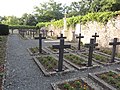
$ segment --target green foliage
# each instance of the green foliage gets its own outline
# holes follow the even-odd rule
[[[13,25],[8,27],[10,28],[8,29],[36,29],[36,26],[32,26],[22,25]]]
[[[8,35],[9,34],[9,30],[8,25],[0,24],[0,35]]]
[[[19,18],[18,18],[15,16],[4,16],[1,21],[2,24],[11,25],[19,25]]]
[[[67,21],[67,27],[73,26],[71,27],[73,27],[78,23],[86,24],[84,23],[91,21],[95,21],[105,24],[109,21],[107,20],[111,20],[109,19],[113,18],[119,14],[120,12],[120,11],[115,11],[117,12],[103,12],[89,13],[83,16],[79,16],[73,17],[75,16],[66,19]],[[55,27],[57,27],[62,28],[63,26],[63,19],[60,19],[60,20],[49,22],[44,23],[46,22],[43,23],[43,22],[37,24],[37,26],[41,27],[46,26],[51,24]]]

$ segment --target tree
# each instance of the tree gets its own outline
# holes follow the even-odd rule
[[[36,18],[37,18],[39,22],[45,22],[50,21],[54,19],[57,20],[63,18],[62,10],[63,12],[62,4],[60,3],[58,3],[53,0],[49,0],[49,2],[41,3],[39,7],[37,6],[33,9],[35,9],[34,13],[35,11]]]
[[[35,26],[37,23],[37,21],[34,15],[30,14],[24,13],[20,19],[19,20],[19,24],[22,25],[26,25]]]
[[[94,0],[91,4],[91,6],[89,11],[92,12],[97,12],[110,11],[116,11],[120,10],[120,0]]]
[[[19,25],[19,18],[18,18],[15,16],[4,16],[1,21],[2,24],[13,25]]]

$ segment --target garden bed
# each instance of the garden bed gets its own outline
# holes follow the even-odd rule
[[[88,67],[88,62],[85,58],[81,57],[79,57],[79,56],[72,53],[70,54],[65,54],[64,56],[64,60],[75,68],[79,70],[84,69],[91,68],[100,67],[97,65],[94,64],[94,62],[92,67]]]
[[[100,85],[100,86],[104,87],[104,90],[120,90],[120,74],[114,71],[109,71],[105,72],[101,72],[92,74],[91,73],[88,75],[89,77],[90,78]]]
[[[55,49],[51,46],[47,47],[46,48],[46,49],[54,54],[58,54],[59,53],[59,49]],[[70,53],[65,49],[64,49],[64,53]]]
[[[5,62],[6,52],[6,48],[7,36],[0,36],[0,90],[3,90],[4,77],[6,76],[4,76],[5,70],[4,72],[5,69],[5,65],[4,67]]]
[[[90,86],[92,85],[90,85],[86,82],[85,82],[83,78],[73,78],[75,79],[71,79],[58,82],[54,83],[51,84],[53,89],[56,90],[96,90]]]
[[[33,58],[35,62],[42,71],[43,72],[45,76],[49,76],[57,73],[58,71],[57,67],[58,69],[58,59],[52,56],[46,55],[42,55],[44,56],[37,57],[33,57]],[[63,63],[63,69],[62,73],[65,73],[71,71],[72,69],[68,66]]]
[[[32,48],[27,48],[27,49],[31,56],[32,55],[48,55],[50,53],[44,49],[42,49],[42,53],[39,53],[39,48],[37,47],[30,47]]]
[[[111,58],[105,55],[104,55],[93,53],[93,61],[94,61],[100,64],[104,65],[108,65],[118,63],[119,65],[120,62],[116,60],[115,61],[114,63],[111,63]],[[84,53],[82,53],[81,56],[83,56],[87,58],[88,58],[88,52]]]
[[[77,46],[71,46],[71,48],[69,48],[65,49],[71,52],[85,52],[87,49],[85,47],[81,47],[81,51],[80,49],[79,51]]]
[[[111,57],[112,53],[112,49],[110,48],[102,48],[94,52],[97,53],[98,53],[102,55],[107,55],[105,56]],[[117,53],[115,58],[118,60],[120,60],[120,53],[118,53],[118,55]]]

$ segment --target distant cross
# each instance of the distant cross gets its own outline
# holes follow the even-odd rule
[[[62,39],[60,38],[66,39],[66,37],[63,37],[63,34],[60,34],[60,37],[57,37],[57,39]]]
[[[39,34],[39,37],[35,37],[35,39],[39,39],[39,53],[42,53],[42,39],[46,39],[46,37],[42,37],[42,34]]]
[[[46,32],[46,36],[47,38],[48,31],[47,29]]]
[[[45,35],[45,30],[43,28],[41,31],[43,35],[44,38]]]
[[[92,66],[92,58],[94,47],[98,45],[97,43],[94,43],[94,39],[90,39],[90,44],[85,44],[86,47],[89,47],[89,51],[88,62],[88,67]]]
[[[96,43],[96,37],[99,37],[99,34],[98,36],[96,32],[94,36],[93,34],[92,37],[94,37],[94,43]]]
[[[81,38],[84,38],[84,36],[81,36],[81,32],[78,37],[75,37],[79,39],[78,46],[78,50],[80,50]]]
[[[51,30],[50,29],[51,37],[53,35],[53,31]]]
[[[53,45],[52,47],[56,49],[59,49],[59,55],[58,68],[58,72],[62,71],[63,65],[63,58],[64,48],[70,48],[72,46],[70,45],[64,45],[64,38],[60,38],[60,45]]]
[[[116,46],[119,45],[120,45],[120,42],[117,42],[118,38],[114,38],[113,42],[110,42],[109,45],[113,45],[112,51],[111,62],[111,63],[114,62],[115,55],[116,51]]]
[[[72,31],[73,35],[72,41],[75,42],[75,31]]]

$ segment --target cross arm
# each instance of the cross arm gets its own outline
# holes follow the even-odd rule
[[[57,49],[61,48],[60,47],[60,45],[52,45],[52,48]]]
[[[120,45],[120,42],[115,42],[117,43],[111,42],[110,41],[109,45]]]
[[[75,37],[78,38],[84,38],[84,36],[77,36],[79,37]]]
[[[64,48],[71,48],[71,45],[64,45]]]

